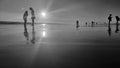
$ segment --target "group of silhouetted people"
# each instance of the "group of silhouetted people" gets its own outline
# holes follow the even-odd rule
[[[112,14],[109,14],[109,16],[108,16],[108,33],[109,33],[109,35],[111,35],[111,22],[112,22],[112,19],[113,17],[112,17]],[[118,33],[119,32],[119,21],[120,21],[120,17],[119,16],[115,16],[115,19],[116,19],[116,30],[115,30],[115,33]],[[79,25],[79,20],[76,21],[76,28],[79,28],[81,26]],[[95,25],[95,22],[94,21],[91,22],[91,27],[93,27]],[[87,26],[88,23],[87,22],[85,23],[86,25]],[[107,24],[105,23],[107,25]],[[97,24],[97,23],[96,23]]]
[[[110,24],[112,20],[112,14],[109,14],[108,21],[109,21],[108,24],[108,32],[110,36],[111,34],[111,25]],[[119,25],[120,17],[119,16],[115,16],[116,20],[116,28],[115,32],[118,33],[119,29]]]
[[[28,15],[28,11],[25,11],[23,15],[24,25],[24,35],[27,41],[29,41],[29,34],[27,30],[27,23]],[[35,41],[35,34],[34,25],[35,15],[34,11],[32,7],[30,7],[29,10],[31,11],[31,15],[32,25],[32,37],[31,41],[34,45]]]

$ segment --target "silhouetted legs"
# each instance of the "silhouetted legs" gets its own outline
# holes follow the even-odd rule
[[[24,19],[24,31],[28,30],[27,29],[26,25],[27,21],[27,19]]]
[[[112,21],[109,21],[108,24],[108,31],[112,30],[111,29],[110,22]]]
[[[32,18],[32,26],[34,26],[34,18]]]

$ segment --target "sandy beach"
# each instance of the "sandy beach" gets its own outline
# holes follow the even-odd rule
[[[92,67],[96,68],[100,67],[100,68],[114,67],[114,66],[110,64],[115,64],[120,62],[120,33],[115,33],[115,26],[112,26],[111,36],[109,36],[108,29],[107,27],[80,27],[77,29],[76,30],[76,26],[72,24],[39,24],[35,25],[34,29],[33,31],[33,27],[31,25],[27,25],[27,32],[24,31],[24,26],[22,25],[2,25],[4,24],[0,25],[0,68],[94,68]]]

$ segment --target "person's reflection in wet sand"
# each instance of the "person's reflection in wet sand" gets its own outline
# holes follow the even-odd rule
[[[24,35],[27,41],[27,44],[29,44],[29,34],[27,30],[27,27],[24,27]]]
[[[108,28],[108,33],[110,37],[111,35],[111,27],[109,23]]]
[[[111,28],[109,28],[108,31],[109,36],[111,36]]]
[[[35,30],[33,25],[32,28],[32,36],[31,43],[34,44],[35,44]]]
[[[119,31],[119,26],[118,22],[120,19],[118,16],[114,16],[116,17],[116,22],[117,20],[116,24],[116,28],[115,33],[118,33]]]

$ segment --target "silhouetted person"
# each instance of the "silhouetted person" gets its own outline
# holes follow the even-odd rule
[[[32,25],[33,26],[34,26],[35,14],[34,10],[31,6],[29,9],[30,9],[31,13]]]
[[[109,14],[109,18],[108,16],[109,24],[112,20],[112,14]]]
[[[108,23],[108,27],[109,27],[112,20],[112,14],[109,14],[108,20],[109,22]]]
[[[95,22],[93,20],[91,23],[92,28],[93,27]]]
[[[76,28],[80,27],[79,26],[79,21],[77,19],[76,24]]]
[[[108,31],[111,31],[111,27],[110,24],[112,20],[112,14],[109,14],[108,21],[109,21],[108,24]]]
[[[120,20],[120,18],[118,16],[114,16],[116,17],[116,28],[115,32],[118,33],[119,29],[119,24],[118,24]]]
[[[29,34],[28,34],[26,25],[27,23],[28,11],[25,11],[24,16],[23,14],[24,26],[24,35],[28,43],[29,39]]]
[[[109,14],[108,21],[109,21],[108,24],[108,33],[110,37],[111,35],[111,28],[110,24],[112,20],[112,14]]]
[[[23,16],[24,24],[24,28],[26,31],[26,26],[28,14],[28,10],[27,12],[26,10]]]
[[[85,23],[86,25],[87,27],[87,22]]]
[[[35,44],[35,30],[33,25],[32,28],[32,36],[31,43],[34,44]]]

